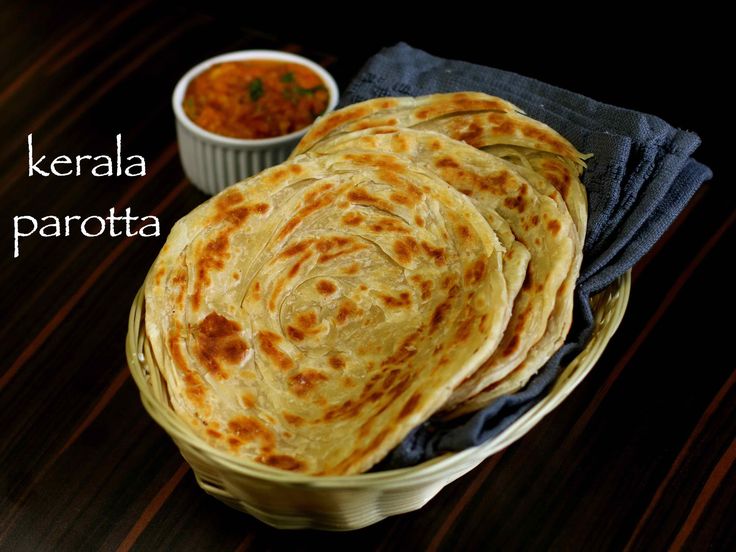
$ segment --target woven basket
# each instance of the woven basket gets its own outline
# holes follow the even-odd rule
[[[170,435],[193,470],[200,486],[208,493],[232,507],[244,511],[277,528],[313,528],[327,530],[350,530],[367,526],[390,516],[421,508],[445,486],[471,470],[491,455],[508,446],[525,434],[560,403],[580,382],[591,369],[621,322],[629,298],[630,276],[628,272],[613,285],[592,299],[596,325],[591,339],[583,352],[566,367],[550,391],[542,400],[496,437],[479,446],[442,456],[417,466],[395,470],[347,476],[318,477],[291,473],[249,461],[236,459],[202,441],[170,407],[162,377],[158,370],[144,332],[144,297],[142,288],[137,295],[131,309],[126,347],[129,368],[141,394],[143,405],[156,422]]]

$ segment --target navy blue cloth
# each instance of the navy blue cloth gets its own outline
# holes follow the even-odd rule
[[[548,124],[567,138],[582,152],[594,154],[583,176],[589,199],[589,217],[582,270],[576,286],[576,300],[573,326],[565,344],[521,391],[498,399],[480,412],[446,423],[430,420],[412,431],[378,468],[414,465],[448,451],[455,451],[479,444],[500,433],[540,399],[565,365],[584,348],[593,327],[593,317],[589,304],[590,296],[603,289],[628,270],[651,248],[686,205],[700,185],[712,176],[710,169],[690,157],[701,142],[696,134],[674,128],[658,117],[601,103],[583,96],[518,74],[460,61],[442,59],[400,43],[371,57],[346,90],[341,103],[348,104],[379,96],[411,96],[465,90],[482,91],[511,101],[532,117]]]

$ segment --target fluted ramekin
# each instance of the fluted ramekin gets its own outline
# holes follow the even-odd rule
[[[254,59],[280,61],[300,64],[314,71],[323,81],[329,93],[329,100],[325,113],[334,110],[339,98],[338,87],[331,75],[319,65],[303,57],[289,53],[267,50],[245,50],[220,55],[206,60],[189,70],[177,83],[172,96],[172,105],[175,116],[180,157],[185,173],[191,182],[205,193],[214,195],[232,184],[286,160],[291,152],[310,126],[283,136],[260,139],[242,139],[223,136],[208,131],[200,127],[187,116],[182,106],[187,87],[192,79],[216,63]]]

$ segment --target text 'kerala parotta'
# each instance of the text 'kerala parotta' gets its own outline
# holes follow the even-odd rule
[[[455,389],[495,351],[511,314],[504,269],[504,249],[491,226],[471,201],[434,172],[388,149],[382,152],[346,148],[335,154],[302,156],[231,187],[191,212],[175,225],[146,282],[145,330],[166,383],[173,408],[210,444],[244,458],[280,468],[314,474],[349,474],[367,470],[403,439],[407,433],[441,407]],[[516,241],[500,219],[495,226],[509,247]]]

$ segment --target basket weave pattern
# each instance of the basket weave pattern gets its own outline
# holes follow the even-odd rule
[[[421,508],[445,486],[465,474],[491,455],[508,446],[528,432],[575,388],[592,368],[621,322],[628,300],[630,289],[630,273],[626,273],[610,287],[594,297],[591,302],[595,315],[595,327],[591,339],[584,350],[565,368],[547,395],[499,435],[483,444],[460,452],[448,454],[416,466],[388,471],[348,476],[319,477],[292,473],[233,457],[203,441],[172,409],[167,396],[166,385],[156,365],[146,337],[143,320],[144,304],[143,287],[138,293],[131,308],[126,348],[129,369],[141,393],[143,405],[155,421],[170,435],[193,470],[198,483],[206,492],[232,507],[248,513],[273,526],[280,528],[311,528],[329,530],[352,530],[375,523],[389,516]]]

